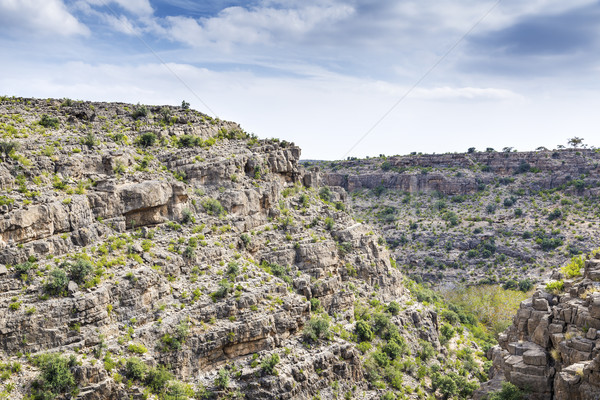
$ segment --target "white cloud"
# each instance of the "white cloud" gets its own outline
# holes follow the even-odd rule
[[[129,35],[133,35],[141,33],[134,25],[126,16],[122,15],[118,17],[118,18],[112,15],[106,14],[102,14],[101,17],[104,21],[116,31]]]
[[[95,6],[109,6],[110,8],[111,4],[116,4],[132,14],[139,16],[151,16],[154,12],[149,0],[83,0],[79,2]]]
[[[172,39],[192,45],[204,45],[210,43],[221,45],[246,44],[268,44],[274,41],[280,41],[292,38],[298,39],[319,27],[348,18],[354,13],[354,8],[343,3],[323,6],[304,5],[297,8],[287,8],[259,7],[249,9],[241,7],[230,7],[222,10],[214,17],[197,20],[192,18],[179,16],[167,17],[168,30]]]
[[[62,36],[81,35],[90,35],[89,29],[75,18],[67,9],[62,0],[0,0],[0,25],[2,25],[2,30],[7,33],[12,30],[21,33],[46,34],[53,34]]]

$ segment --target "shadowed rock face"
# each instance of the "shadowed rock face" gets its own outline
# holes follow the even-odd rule
[[[494,364],[494,381],[505,379],[521,388],[529,390],[531,399],[584,400],[596,399],[600,397],[600,354],[598,330],[600,330],[600,255],[586,261],[582,278],[564,281],[564,291],[559,294],[548,293],[544,286],[540,286],[531,299],[522,302],[511,327],[499,337],[499,345],[490,350]],[[560,273],[555,273],[553,278],[563,279]],[[474,397],[480,399],[483,392]]]
[[[355,303],[396,301],[404,306],[407,299],[400,272],[391,265],[389,252],[367,225],[356,223],[347,213],[321,201],[312,185],[319,178],[299,166],[300,149],[286,142],[256,139],[244,133],[237,124],[216,120],[194,111],[171,107],[148,107],[148,115],[134,118],[136,106],[117,103],[74,102],[69,105],[56,100],[6,99],[0,103],[0,120],[11,127],[1,140],[18,142],[18,149],[0,163],[0,185],[4,190],[0,212],[0,345],[2,361],[18,355],[52,352],[76,356],[81,365],[73,367],[81,399],[143,398],[143,388],[138,381],[129,386],[115,379],[115,370],[106,370],[102,360],[110,351],[114,358],[138,356],[149,366],[168,365],[178,380],[220,391],[214,384],[218,369],[227,368],[231,375],[231,391],[238,390],[253,399],[308,399],[320,392],[332,398],[332,382],[337,381],[342,389],[370,399],[380,395],[364,379],[361,355],[351,338]],[[437,313],[408,304],[392,319],[414,353],[420,337],[439,349]],[[301,333],[310,318],[321,315],[337,327],[330,340],[322,339],[308,346]],[[13,395],[18,399],[26,395],[38,372],[23,356],[24,372],[12,378],[17,385]],[[252,360],[279,353],[278,375],[266,375]],[[58,128],[43,127],[39,122],[43,113],[58,120]],[[83,277],[74,273],[76,263],[83,260],[91,266]],[[67,280],[53,292],[55,271],[63,271]],[[141,142],[144,134],[152,134],[153,144]],[[311,308],[311,299],[319,305],[319,314]],[[130,345],[142,345],[146,351],[134,351]]]

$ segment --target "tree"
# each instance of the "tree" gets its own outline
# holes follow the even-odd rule
[[[512,152],[513,148],[514,147],[504,147],[502,151],[506,153],[508,153]]]
[[[475,147],[470,147],[468,150],[468,152],[469,154],[474,153],[475,153],[476,149]]]
[[[582,145],[584,139],[579,137],[575,137],[568,139],[568,141],[567,143],[574,148],[576,148]]]

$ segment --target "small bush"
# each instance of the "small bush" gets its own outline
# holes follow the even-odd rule
[[[143,361],[136,357],[133,357],[126,360],[124,374],[128,379],[136,380],[140,380],[139,381],[143,380],[148,370],[147,365]]]
[[[157,135],[151,132],[147,132],[139,136],[137,142],[140,146],[145,147],[149,147],[153,146],[156,143],[157,139]]]
[[[224,215],[226,213],[224,208],[221,204],[217,199],[208,198],[208,199],[203,200],[202,205],[209,215],[220,216],[220,215]]]
[[[183,135],[178,138],[176,143],[177,147],[184,148],[194,147],[197,146],[201,146],[203,143],[202,139],[199,137],[191,135]]]
[[[45,286],[46,291],[53,295],[60,295],[65,289],[68,283],[68,278],[66,274],[63,270],[59,268],[54,268],[50,273],[48,281]]]
[[[261,370],[262,370],[264,374],[271,375],[277,375],[277,371],[275,370],[275,366],[280,362],[280,358],[278,354],[275,353],[270,356],[264,358],[261,363]]]
[[[138,103],[134,110],[133,114],[132,112],[132,117],[137,120],[138,119],[148,116],[149,112],[147,107],[145,105],[141,105]]]
[[[545,289],[548,293],[557,294],[561,293],[563,291],[564,287],[564,282],[561,280],[557,281],[551,281],[546,284]]]
[[[383,350],[391,360],[394,360],[398,358],[402,355],[403,351],[401,346],[399,345],[394,341],[389,341],[385,346],[384,344]]]
[[[222,280],[219,284],[219,288],[214,292],[210,295],[213,301],[214,302],[225,297],[232,289],[232,285],[226,280]]]
[[[356,322],[355,331],[359,340],[359,341],[364,342],[362,341],[367,341],[367,342],[372,340],[374,336],[373,332],[369,324],[362,320],[360,320]]]
[[[320,300],[318,298],[314,298],[314,297],[310,299],[311,307],[311,311],[318,311],[321,306]]]
[[[330,230],[332,230],[334,225],[334,222],[332,218],[328,217],[325,220],[325,229]]]
[[[4,158],[9,157],[14,151],[18,149],[19,143],[10,141],[12,142],[1,141],[0,144],[0,152],[2,152],[4,156]]]
[[[128,346],[128,351],[138,354],[143,354],[147,352],[147,348],[143,345],[138,343],[133,343]]]
[[[583,256],[577,256],[572,258],[568,264],[561,268],[561,271],[565,276],[568,279],[582,275],[582,270],[584,266],[585,261]]]
[[[331,189],[327,186],[323,186],[319,191],[319,196],[323,201],[330,202],[332,199],[332,193]]]
[[[46,354],[37,357],[34,362],[41,370],[41,374],[32,386],[32,395],[35,400],[48,400],[58,398],[60,394],[70,392],[75,386],[75,379],[71,369],[75,364],[76,360],[74,356],[68,359],[57,354]]]
[[[524,396],[523,392],[517,387],[513,384],[509,382],[503,382],[501,391],[492,393],[488,395],[487,400],[523,400]]]
[[[161,339],[162,345],[162,351],[170,351],[179,350],[186,341],[189,334],[189,326],[188,321],[182,320],[177,326],[174,332],[165,334]]]
[[[548,220],[551,221],[561,218],[562,214],[562,211],[559,209],[557,208],[553,210],[548,214]]]
[[[229,385],[229,381],[230,377],[229,375],[229,371],[224,368],[221,368],[218,372],[217,378],[215,380],[215,386],[216,386],[221,389],[226,389]]]
[[[419,340],[419,341],[421,348],[418,353],[419,358],[421,358],[421,360],[426,361],[435,355],[435,351],[431,343],[428,342],[423,340]]]
[[[159,366],[149,370],[145,378],[145,382],[148,387],[153,393],[157,394],[164,390],[168,382],[169,381],[174,378],[173,374],[169,371],[163,366]]]
[[[329,322],[327,319],[320,317],[313,317],[307,324],[304,328],[303,335],[306,341],[318,342],[320,338],[321,339],[326,339],[330,336],[329,327]]]
[[[81,258],[76,260],[74,264],[70,266],[69,271],[69,278],[74,281],[80,284],[85,282],[93,270],[93,266],[91,262],[87,260]]]
[[[46,114],[43,114],[39,122],[38,121],[39,125],[49,128],[57,129],[59,127],[60,123],[59,119],[56,117],[51,117]]]

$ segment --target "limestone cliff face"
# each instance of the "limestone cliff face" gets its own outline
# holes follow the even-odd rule
[[[496,380],[505,379],[518,386],[529,391],[531,400],[585,400],[598,399],[600,395],[600,352],[598,331],[600,326],[600,256],[586,260],[582,278],[564,281],[564,291],[559,294],[548,293],[542,285],[531,298],[523,302],[514,319],[514,323],[505,333],[500,336],[499,345],[492,350]],[[554,278],[561,279],[560,274],[555,274]]]
[[[414,193],[423,192],[428,193],[437,192],[447,195],[474,194],[482,184],[488,184],[500,177],[509,177],[520,171],[535,171],[536,175],[527,181],[526,187],[536,190],[553,189],[586,175],[585,181],[592,186],[598,182],[600,155],[595,150],[580,149],[574,150],[523,152],[479,152],[463,154],[421,155],[391,157],[384,159],[375,159],[334,162],[334,166],[327,166],[322,177],[323,185],[340,186],[351,192],[362,189],[373,189],[379,186],[389,189]],[[595,188],[580,194],[599,194]],[[447,170],[461,170],[456,174],[449,174]]]
[[[331,383],[337,381],[346,392],[352,388],[366,398],[378,396],[363,379],[361,355],[348,337],[353,329],[354,303],[366,299],[405,302],[401,273],[390,264],[390,254],[369,227],[355,222],[348,214],[320,200],[310,181],[316,177],[299,166],[300,149],[286,142],[256,139],[244,133],[238,125],[177,107],[139,107],[117,103],[64,102],[12,98],[0,102],[1,140],[6,149],[0,164],[0,291],[0,358],[25,363],[23,372],[10,378],[17,384],[11,399],[26,396],[38,370],[22,356],[51,352],[75,355],[80,365],[74,367],[80,399],[143,398],[143,387],[124,383],[101,362],[109,353],[116,358],[140,357],[147,365],[168,365],[177,379],[221,393],[214,383],[218,370],[224,367],[233,380],[225,396],[239,390],[252,399],[308,399],[319,392],[331,394]],[[421,337],[438,345],[436,313],[422,314],[409,306],[394,318],[406,333],[410,347]],[[317,310],[339,328],[331,338],[307,347],[301,331]],[[279,375],[264,374],[252,360],[272,354],[280,355]],[[89,266],[89,270],[74,272],[77,262]],[[146,351],[134,350],[140,344]]]

